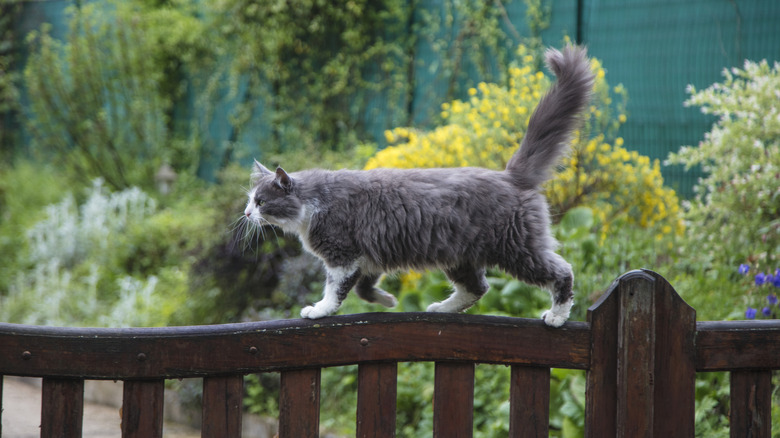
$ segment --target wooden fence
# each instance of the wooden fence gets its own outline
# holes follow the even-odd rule
[[[510,437],[544,437],[548,434],[550,368],[587,369],[585,428],[588,437],[694,437],[695,372],[729,371],[731,375],[731,437],[771,437],[771,372],[780,368],[780,321],[695,322],[695,313],[660,275],[649,271],[633,271],[621,276],[588,312],[588,322],[570,322],[555,330],[536,320],[454,314],[392,313],[337,316],[316,321],[294,320],[207,326],[137,329],[93,329],[55,328],[0,324],[0,375],[43,377],[41,437],[81,437],[84,379],[111,379],[124,381],[122,437],[161,437],[165,378],[203,377],[203,437],[235,437],[241,434],[243,375],[250,373],[281,372],[279,436],[297,438],[319,435],[320,373],[323,367],[358,364],[357,437],[391,437],[395,435],[397,362],[435,361],[433,408],[435,437],[469,437],[472,432],[475,363],[511,365],[510,412]]]

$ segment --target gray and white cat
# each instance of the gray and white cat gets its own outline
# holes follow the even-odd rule
[[[327,269],[323,300],[302,310],[301,317],[317,319],[334,313],[352,288],[364,300],[392,307],[397,304],[395,297],[375,286],[381,274],[389,271],[432,268],[442,269],[454,285],[454,292],[444,301],[432,304],[426,310],[433,312],[460,312],[472,306],[489,288],[485,275],[487,267],[497,267],[528,283],[544,287],[552,293],[552,307],[541,316],[547,325],[559,327],[568,319],[572,303],[573,274],[570,264],[556,253],[557,241],[551,236],[548,206],[539,186],[551,176],[551,168],[564,153],[589,101],[593,79],[585,49],[570,46],[560,51],[549,49],[546,54],[547,66],[557,75],[557,81],[542,99],[533,114],[521,145],[503,171],[474,168],[341,170],[306,170],[287,174],[280,166],[273,172],[255,160],[245,216],[254,226],[269,224],[298,235],[305,249],[321,259]]]

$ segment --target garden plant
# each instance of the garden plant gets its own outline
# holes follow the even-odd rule
[[[24,89],[30,148],[4,148],[0,180],[0,321],[67,326],[156,326],[219,323],[292,317],[322,289],[323,272],[312,258],[302,254],[297,241],[268,229],[264,241],[231,232],[244,206],[249,151],[297,170],[309,165],[336,168],[479,166],[502,169],[522,139],[530,115],[551,81],[540,66],[540,39],[530,39],[517,46],[502,23],[501,9],[451,1],[441,16],[414,14],[406,1],[384,1],[381,8],[370,9],[369,0],[292,11],[291,5],[313,5],[315,1],[254,3],[237,0],[210,2],[132,0],[106,8],[89,1],[69,9],[71,27],[60,41],[45,27],[29,37],[31,53],[23,74],[0,75],[0,113],[21,110]],[[594,59],[592,67],[597,77],[593,103],[568,155],[545,188],[562,254],[576,270],[574,320],[585,320],[587,308],[627,269],[650,268],[664,275],[696,311],[698,320],[777,318],[780,287],[780,74],[777,64],[748,61],[741,68],[725,69],[723,81],[700,91],[692,87],[686,105],[700,108],[714,123],[700,143],[671,154],[666,162],[705,170],[693,198],[681,201],[661,177],[662,163],[635,152],[620,136],[620,128],[629,118],[627,88],[609,83],[606,67]],[[398,436],[431,435],[432,364],[398,365]],[[477,437],[507,436],[509,369],[481,364],[476,369],[474,426]],[[418,47],[412,29],[444,58],[439,81],[447,85],[433,124],[419,124],[407,107],[416,88],[409,81]],[[489,272],[490,290],[469,313],[535,318],[549,305],[549,294],[497,272]],[[551,374],[551,436],[574,437],[583,435],[584,372],[554,369]],[[356,374],[354,367],[325,369],[321,386],[336,403],[323,403],[323,428],[346,437],[354,433]],[[697,380],[696,436],[728,436],[728,377],[722,373],[707,373]],[[448,282],[441,272],[411,272],[385,277],[382,287],[399,297],[398,311],[417,311],[447,295]],[[245,409],[258,415],[277,410],[278,375],[247,376]],[[387,105],[393,124],[379,143],[365,137],[372,99],[389,89],[395,91]],[[171,194],[156,191],[153,175],[163,162],[179,173]],[[531,35],[537,37],[549,18],[542,2],[527,1]],[[227,119],[227,144],[211,144],[203,134],[220,115]],[[344,302],[341,314],[378,310],[352,296]],[[188,89],[202,90],[195,96],[202,113],[188,113],[182,101]],[[273,96],[274,117],[255,104],[263,97]],[[780,434],[780,403],[773,404],[774,435]],[[18,14],[18,5],[2,1],[2,10]],[[220,114],[227,100],[238,104],[227,114]],[[2,130],[0,141],[21,141]],[[2,52],[0,71],[13,62]],[[343,49],[334,58],[329,43]],[[198,391],[184,390],[194,402]],[[456,15],[467,24],[453,26]],[[310,31],[321,38],[304,39]]]

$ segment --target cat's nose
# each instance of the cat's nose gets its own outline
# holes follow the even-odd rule
[[[246,217],[250,217],[251,216],[251,212],[245,212]]]

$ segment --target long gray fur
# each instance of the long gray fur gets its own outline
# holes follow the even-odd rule
[[[302,310],[302,317],[319,318],[334,313],[353,286],[361,298],[388,306],[396,305],[395,298],[374,286],[382,273],[395,270],[437,268],[443,270],[455,286],[455,292],[444,302],[431,304],[428,311],[455,312],[469,308],[488,290],[484,268],[495,266],[528,283],[545,287],[552,293],[553,307],[542,316],[547,325],[560,326],[568,318],[572,302],[573,275],[570,265],[555,252],[557,245],[549,230],[550,221],[546,199],[539,191],[539,186],[550,177],[551,168],[567,150],[570,139],[589,100],[593,79],[585,49],[570,46],[561,51],[550,49],[546,54],[547,65],[557,75],[557,81],[543,98],[531,118],[522,144],[503,172],[480,168],[339,170],[306,170],[288,174],[280,168],[273,172],[256,162],[252,176],[253,182],[245,215],[254,224],[271,224],[298,235],[304,247],[324,262],[327,274],[323,300]]]

